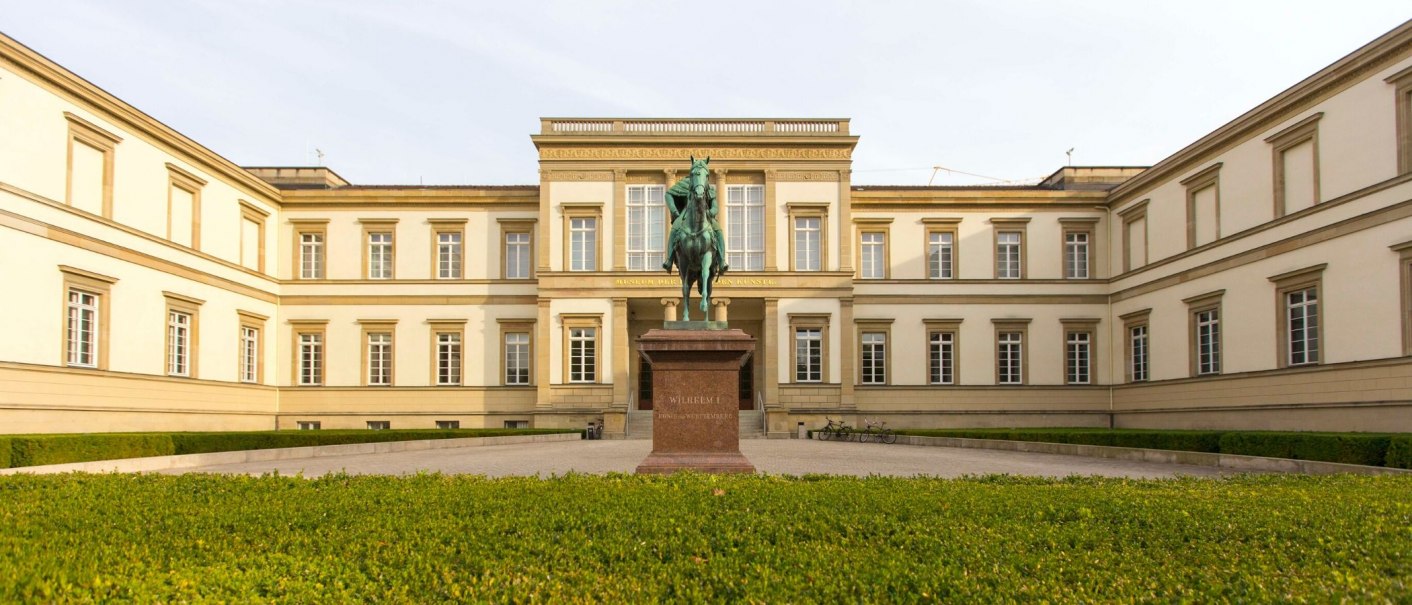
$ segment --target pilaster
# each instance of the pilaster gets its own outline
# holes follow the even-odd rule
[[[838,249],[839,271],[850,273],[854,272],[852,252],[855,242],[856,235],[853,230],[851,216],[851,170],[838,170],[839,193],[838,232],[835,241]]]
[[[776,182],[777,170],[767,168],[764,172],[764,222],[763,226],[765,247],[764,270],[770,272],[776,271],[778,266],[778,251],[776,247],[776,240],[775,223],[779,209],[776,205]]]
[[[850,298],[840,299],[840,319],[837,330],[841,356],[840,361],[840,400],[839,404],[841,408],[852,409],[856,407],[856,403],[854,395],[855,375],[855,345],[853,300]]]
[[[613,189],[611,215],[613,219],[612,266],[614,271],[626,271],[626,216],[625,195],[627,170],[623,169],[613,169]]]

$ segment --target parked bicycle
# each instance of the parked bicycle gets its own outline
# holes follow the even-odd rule
[[[875,442],[887,444],[892,444],[896,442],[897,436],[894,430],[885,427],[886,422],[877,422],[870,420],[865,420],[866,428],[858,433],[858,440],[864,443],[871,442]]]
[[[848,440],[853,432],[853,429],[841,421],[835,421],[826,417],[828,424],[824,428],[819,431],[819,440],[833,440],[844,441]]]

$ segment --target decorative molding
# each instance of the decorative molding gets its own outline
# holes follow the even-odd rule
[[[673,160],[693,156],[709,156],[715,159],[734,160],[851,160],[851,149],[846,147],[834,148],[741,148],[711,147],[617,147],[597,148],[575,147],[548,147],[540,149],[540,159],[545,160]],[[605,171],[603,180],[611,180],[611,173]],[[550,178],[550,180],[591,180],[587,179],[562,179]],[[555,174],[574,174],[570,173],[550,173]]]
[[[613,171],[608,170],[598,171],[547,171],[542,171],[544,179],[550,181],[613,181],[615,176]]]
[[[774,171],[773,180],[777,182],[839,182],[840,178],[840,171]]]

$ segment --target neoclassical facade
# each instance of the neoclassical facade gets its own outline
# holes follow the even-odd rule
[[[846,119],[542,119],[535,135],[540,181],[524,186],[355,186],[323,167],[240,167],[9,38],[0,36],[0,264],[8,289],[0,300],[0,433],[301,428],[578,427],[602,421],[609,436],[641,436],[652,405],[651,366],[634,351],[633,339],[674,313],[679,282],[660,270],[668,228],[662,190],[683,175],[690,156],[710,156],[731,270],[717,285],[715,313],[759,340],[738,386],[743,427],[776,437],[830,417],[883,420],[896,427],[1047,426],[1412,431],[1412,24],[1407,22],[1151,167],[1063,167],[1037,185],[1002,187],[855,186],[851,181],[852,154],[859,141]]]

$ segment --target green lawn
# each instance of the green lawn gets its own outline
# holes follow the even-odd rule
[[[1218,601],[1412,601],[1412,477],[1256,476],[1222,480],[1029,479],[990,477],[960,480],[677,476],[662,479],[628,476],[494,479],[442,476],[301,478],[76,474],[0,477],[0,601],[156,601],[236,600],[425,602],[430,601],[699,600],[810,601]]]

